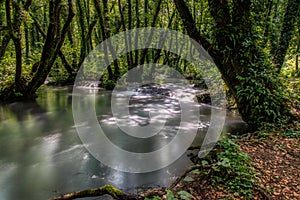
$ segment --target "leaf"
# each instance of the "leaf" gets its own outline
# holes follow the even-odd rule
[[[207,165],[209,163],[205,160],[202,160],[201,162],[202,166]]]
[[[194,179],[192,177],[188,176],[187,176],[182,180],[188,182],[194,181]]]
[[[200,173],[199,169],[195,169],[194,171],[193,169],[193,173],[199,175]]]
[[[184,200],[190,200],[193,196],[189,193],[186,191],[180,191],[179,190],[178,195],[180,195],[180,198]]]
[[[221,166],[222,165],[224,167],[230,167],[231,165],[230,164],[230,160],[227,158],[222,158]]]
[[[155,196],[150,199],[151,198],[146,198],[143,200],[160,200],[162,199],[158,196]]]
[[[172,191],[170,190],[166,190],[167,194],[167,199],[165,200],[179,200],[176,198],[174,198],[174,195]]]

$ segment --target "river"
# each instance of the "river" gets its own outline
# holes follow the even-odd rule
[[[181,173],[188,167],[191,163],[185,154],[170,166],[154,172],[136,174],[117,171],[106,166],[93,157],[85,148],[77,133],[74,123],[72,112],[72,87],[45,87],[39,90],[39,96],[35,102],[21,102],[4,105],[0,105],[0,200],[39,200],[46,199],[66,193],[74,191],[97,187],[107,184],[111,184],[127,192],[135,193],[141,188],[160,186],[167,186]],[[163,145],[174,137],[172,132],[160,135],[159,140],[148,141],[147,145],[139,142],[133,143],[129,141],[123,136],[118,136],[114,121],[110,116],[111,93],[107,91],[98,91],[96,104],[101,108],[99,112],[99,119],[105,129],[111,131],[111,137],[117,144],[121,145],[128,146],[128,151],[134,149],[140,152],[145,152]],[[236,129],[245,127],[239,116],[232,114],[227,114],[225,129]],[[208,120],[210,117],[209,106],[202,106],[204,118]],[[123,158],[118,158],[121,163]],[[207,127],[203,127],[204,132]],[[90,198],[93,199],[102,199],[100,198]]]

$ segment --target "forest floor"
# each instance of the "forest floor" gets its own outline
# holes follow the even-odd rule
[[[266,191],[268,195],[269,199],[296,199],[294,200],[300,199],[300,145],[299,138],[293,138],[282,136],[277,134],[270,137],[265,141],[256,141],[240,142],[241,149],[245,152],[251,157],[254,167],[257,171],[257,175],[258,185]]]
[[[253,138],[245,140],[237,141],[241,151],[249,155],[253,166],[256,171],[254,187],[252,192],[254,199],[295,200],[300,200],[300,141],[299,134],[295,135],[283,135],[278,133],[278,134],[269,135],[266,137],[257,139]],[[194,196],[192,199],[203,199],[207,200],[212,199],[243,199],[245,198],[235,196],[222,188],[217,189],[210,185],[211,181],[190,172],[187,176],[191,176],[193,181],[187,181],[181,180],[172,190],[173,192],[185,190]]]

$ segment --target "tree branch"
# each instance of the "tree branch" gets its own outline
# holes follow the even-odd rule
[[[182,22],[184,26],[187,31],[188,35],[199,43],[207,50],[209,54],[213,56],[213,57],[217,55],[214,51],[211,44],[210,44],[208,40],[207,40],[202,36],[201,35],[196,26],[196,24],[186,4],[183,0],[174,0],[174,1],[176,8],[177,9],[182,20]]]
[[[75,71],[71,66],[67,60],[64,54],[61,50],[61,48],[58,53],[59,56],[61,60],[63,65],[71,77],[73,75]],[[36,19],[32,14],[30,14],[32,19],[33,19],[34,23],[38,30],[41,34],[44,39],[46,39],[47,36],[45,31],[44,31],[42,27]],[[32,66],[36,66],[37,63],[36,63]],[[31,71],[37,71],[35,70],[37,69],[33,70]],[[40,63],[40,61],[37,62]]]
[[[74,13],[72,4],[72,0],[68,0],[69,11],[67,19],[63,26],[62,30],[61,28],[60,17],[62,5],[61,4],[61,0],[49,0],[49,16],[50,20],[46,38],[44,46],[40,60],[40,64],[37,71],[32,79],[28,84],[28,89],[27,93],[30,95],[35,93],[38,88],[43,84],[47,77],[54,63],[64,41],[68,29],[75,14]]]
[[[132,195],[124,193],[113,186],[110,185],[106,185],[99,188],[85,190],[71,193],[63,195],[59,197],[56,197],[48,200],[70,200],[79,198],[90,197],[94,197],[98,196],[109,195],[115,199],[120,200],[135,200],[139,199],[137,195]]]

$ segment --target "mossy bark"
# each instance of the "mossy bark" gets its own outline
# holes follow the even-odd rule
[[[21,9],[17,3],[18,2],[13,2],[13,20],[10,13],[11,8],[11,4],[10,0],[6,0],[6,7],[7,23],[9,27],[10,38],[13,40],[15,46],[16,52],[16,66],[15,79],[14,83],[8,86],[1,92],[0,96],[0,100],[5,102],[28,99],[32,99],[36,97],[36,92],[39,87],[44,83],[59,53],[64,41],[67,31],[74,16],[72,1],[68,0],[68,16],[64,24],[61,26],[61,20],[62,0],[49,0],[49,16],[50,20],[45,42],[40,60],[40,61],[33,65],[32,70],[32,79],[28,80],[22,77],[22,50],[20,32],[20,28],[23,22],[21,15]],[[24,5],[23,9],[28,10],[31,2],[31,0],[28,0]]]
[[[120,200],[130,200],[139,199],[137,196],[124,193],[113,186],[109,185],[106,185],[99,188],[85,190],[71,193],[63,195],[59,197],[56,197],[49,200],[70,200],[79,198],[90,197],[100,196],[105,195],[109,195],[115,199]]]
[[[61,29],[61,22],[60,24],[61,16],[61,0],[54,0],[49,2],[49,15],[50,21],[47,33],[47,35],[42,54],[39,66],[31,81],[28,84],[26,92],[27,95],[35,94],[38,88],[43,84],[47,77],[57,57],[62,46],[68,29],[72,20],[75,15],[73,9],[72,2],[69,0],[69,11],[67,19],[65,23]]]
[[[213,18],[215,26],[213,30],[212,38],[208,38],[200,33],[186,3],[180,0],[174,0],[175,4],[188,35],[202,45],[208,51],[222,75],[224,81],[235,98],[239,111],[244,121],[248,123],[253,129],[258,129],[263,123],[278,123],[286,114],[287,107],[282,95],[279,82],[275,73],[272,65],[268,60],[266,54],[259,45],[255,37],[256,33],[254,27],[256,23],[251,16],[253,6],[258,6],[253,4],[252,0],[240,1],[235,1],[231,7],[227,1],[217,0],[208,0],[210,14]]]

